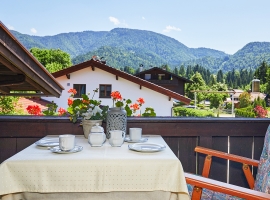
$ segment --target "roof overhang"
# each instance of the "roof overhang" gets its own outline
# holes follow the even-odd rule
[[[4,24],[0,20],[0,96],[52,96],[59,97],[64,89],[56,80],[46,69],[12,34]]]

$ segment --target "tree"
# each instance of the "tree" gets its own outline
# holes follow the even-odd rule
[[[196,72],[191,78],[190,80],[194,82],[190,83],[188,83],[186,89],[186,93],[189,98],[194,99],[194,92],[191,91],[194,90],[204,90],[206,89],[206,85],[205,82],[202,77],[200,73]],[[197,94],[197,98],[198,102],[199,102],[205,99],[205,94],[201,92],[198,92]]]
[[[44,66],[45,66],[48,71],[52,73],[66,68],[71,66],[72,64],[71,59],[69,54],[59,49],[47,49],[31,48],[30,51],[37,60]]]
[[[255,71],[254,73],[255,77],[259,79],[260,80],[262,84],[266,83],[267,70],[269,69],[269,66],[264,60],[260,65]]]
[[[251,100],[250,93],[246,92],[243,92],[243,93],[239,95],[239,106],[240,108],[249,107],[247,106],[251,105]]]
[[[266,75],[266,87],[265,92],[266,94],[270,94],[270,68],[268,68]]]
[[[219,113],[221,108],[221,106],[226,99],[226,98],[228,95],[228,93],[226,93],[227,89],[227,85],[219,82],[212,86],[213,93],[209,93],[208,96],[208,98],[210,102],[210,108],[214,108],[218,109],[217,117],[219,117]],[[224,91],[224,93],[220,93],[223,91]]]
[[[174,74],[179,75],[179,71],[177,67],[175,67],[174,70]]]
[[[211,74],[210,76],[209,85],[212,86],[216,84],[217,84],[217,82],[216,78],[214,74]]]
[[[185,76],[185,69],[184,65],[182,65],[180,66],[179,75],[181,76]]]
[[[217,82],[223,83],[223,77],[224,79],[223,74],[222,70],[219,70],[217,74]]]
[[[167,65],[169,64],[164,64],[166,65],[163,65],[159,68],[163,68],[162,69],[167,71],[170,72],[171,72],[171,70],[169,66]]]
[[[19,97],[7,96],[0,96],[0,115],[12,115],[16,113],[16,108],[18,103]]]

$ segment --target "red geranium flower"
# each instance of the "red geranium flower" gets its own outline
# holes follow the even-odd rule
[[[131,108],[135,111],[140,109],[140,107],[137,103],[133,103],[135,104],[130,105],[130,109]]]
[[[60,116],[63,115],[67,112],[64,108],[60,107],[58,111],[58,113]]]
[[[74,95],[77,93],[76,89],[72,89],[72,88],[68,90],[68,93],[70,93]]]
[[[119,91],[113,91],[112,93],[111,91],[111,96],[113,99],[114,100],[120,100],[121,102],[122,98],[122,97]]]
[[[73,103],[73,99],[69,98],[68,99],[68,106],[72,105]]]
[[[139,98],[137,101],[140,105],[144,104],[145,102],[143,98]]]
[[[28,112],[28,113],[32,115],[42,115],[41,112],[41,108],[37,105],[30,105],[26,108]]]

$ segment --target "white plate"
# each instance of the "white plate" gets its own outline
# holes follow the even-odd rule
[[[52,139],[42,139],[34,143],[36,144],[36,145],[44,147],[50,147],[59,146],[59,140],[58,142],[55,138],[54,140]]]
[[[156,152],[161,151],[166,148],[166,146],[161,144],[149,143],[135,143],[137,144],[128,145],[128,147],[131,151],[132,150],[140,152]]]
[[[50,152],[51,151],[54,153],[66,154],[79,152],[83,150],[83,147],[81,146],[75,146],[74,149],[68,151],[64,151],[59,148],[59,146],[55,146],[57,147],[50,148]]]
[[[124,140],[125,142],[132,143],[143,143],[149,140],[147,139],[149,138],[143,137],[139,140],[137,141],[131,140],[129,136],[126,136]]]

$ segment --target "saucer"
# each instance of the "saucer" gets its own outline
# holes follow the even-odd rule
[[[38,146],[45,147],[51,147],[58,146],[59,144],[58,140],[57,142],[56,139],[42,139],[34,143]]]
[[[130,139],[129,135],[128,137],[127,135],[124,140],[125,142],[132,143],[143,143],[149,140],[147,139],[149,138],[143,137],[139,140],[135,141]]]
[[[54,146],[56,147],[50,148],[51,153],[52,152],[55,153],[66,154],[79,152],[83,150],[83,147],[81,146],[75,146],[72,150],[66,151],[61,150],[59,146]]]
[[[135,143],[137,144],[132,144],[128,145],[128,148],[131,150],[135,151],[148,153],[161,151],[165,149],[166,147],[166,146],[162,144],[148,143]]]

